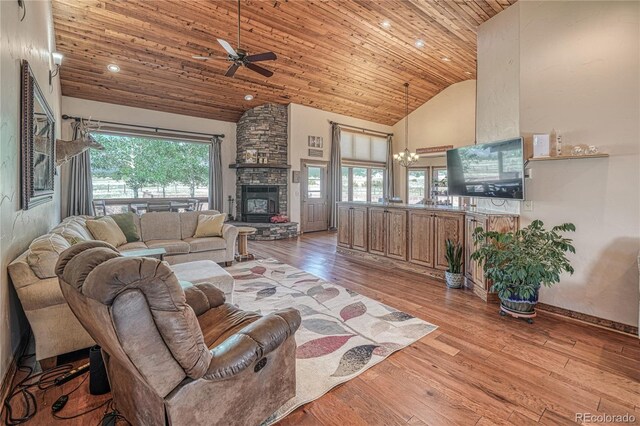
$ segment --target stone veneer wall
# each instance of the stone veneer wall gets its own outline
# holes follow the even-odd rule
[[[269,165],[286,165],[288,158],[287,136],[288,128],[287,106],[282,105],[266,104],[246,111],[237,123],[237,134],[236,139],[237,149],[236,164],[245,164],[245,150],[256,149],[259,155],[267,155]],[[281,214],[288,214],[287,200],[288,196],[288,169],[282,169],[261,167],[257,163],[255,168],[236,168],[236,215],[240,216],[242,203],[241,198],[242,185],[276,185],[280,186],[279,199],[279,210]]]

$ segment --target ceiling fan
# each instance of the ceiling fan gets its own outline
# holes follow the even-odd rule
[[[238,0],[238,42],[235,50],[228,42],[222,39],[216,39],[227,53],[227,58],[216,57],[209,54],[205,55],[193,55],[192,58],[200,60],[221,59],[233,62],[224,75],[227,77],[233,77],[236,72],[241,66],[245,67],[266,77],[271,77],[273,72],[254,63],[262,61],[277,60],[276,54],[272,52],[267,52],[251,55],[241,48],[240,39],[240,0]]]

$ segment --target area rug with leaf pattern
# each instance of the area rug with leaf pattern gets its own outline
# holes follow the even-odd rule
[[[320,397],[334,387],[355,377],[383,360],[392,353],[409,345],[435,330],[436,326],[308,273],[272,259],[237,264],[226,270],[235,278],[234,301],[241,309],[255,311],[264,315],[283,308],[294,307],[300,311],[302,319],[301,327],[296,334],[297,350],[297,395],[266,421],[265,425],[277,421],[298,407]]]

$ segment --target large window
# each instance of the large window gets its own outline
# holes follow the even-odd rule
[[[209,145],[205,144],[114,135],[95,133],[94,138],[106,148],[102,151],[92,150],[91,155],[93,199],[134,198],[163,198],[204,197],[208,196],[209,170]]]
[[[377,167],[351,166],[346,166],[342,165],[341,184],[342,189],[341,200],[345,201],[378,202],[380,198],[384,198],[385,176],[385,169]]]
[[[376,202],[385,196],[385,183],[387,152],[387,138],[361,133],[354,133],[342,130],[340,143],[342,162],[341,185],[341,201]]]

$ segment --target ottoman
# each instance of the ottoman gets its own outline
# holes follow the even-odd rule
[[[212,284],[219,289],[225,294],[227,303],[233,303],[233,293],[234,281],[233,277],[215,262],[208,260],[202,260],[170,265],[170,266],[179,281],[187,281],[193,284],[207,282]]]

